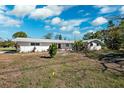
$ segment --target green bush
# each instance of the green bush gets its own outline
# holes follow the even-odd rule
[[[50,57],[52,58],[56,55],[57,51],[57,45],[54,43],[49,46],[49,51],[48,49]]]
[[[9,40],[8,41],[0,42],[0,47],[14,47],[15,45],[15,43]]]
[[[85,43],[81,40],[77,41],[75,41],[73,45],[73,51],[77,52],[82,51],[85,49],[86,43]]]

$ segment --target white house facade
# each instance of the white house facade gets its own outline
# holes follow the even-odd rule
[[[14,41],[16,43],[17,47],[17,51],[21,52],[19,53],[28,52],[38,52],[47,51],[49,47],[52,43],[56,43],[58,48],[58,49],[65,50],[71,50],[72,49],[72,45],[74,42],[75,41],[63,40],[58,40],[44,39],[40,39],[26,38],[18,38],[11,40]]]
[[[89,39],[91,40],[86,40],[83,42],[87,42],[87,47],[86,45],[87,49],[88,50],[92,51],[97,50],[101,50],[102,48],[101,44],[105,43],[98,39]]]
[[[58,48],[58,49],[63,50],[72,50],[74,41],[66,40],[57,40],[45,39],[41,39],[27,38],[18,38],[11,40],[14,41],[16,44],[17,51],[21,53],[30,52],[37,52],[48,51],[49,47],[52,43],[56,43]],[[89,40],[85,40],[82,42],[87,42],[86,48],[91,51],[94,50],[100,50],[102,48],[101,43],[102,42],[98,39],[93,39]]]

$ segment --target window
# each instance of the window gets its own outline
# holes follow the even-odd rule
[[[36,46],[39,46],[40,44],[41,43],[36,43]]]
[[[35,43],[31,43],[31,46],[35,46]]]
[[[93,43],[91,41],[90,46],[93,46]]]
[[[61,49],[61,44],[58,44],[58,48]]]
[[[99,46],[99,43],[97,43],[97,46]]]
[[[69,47],[69,44],[66,44],[66,47]]]
[[[41,44],[39,43],[31,43],[31,46],[39,46]]]

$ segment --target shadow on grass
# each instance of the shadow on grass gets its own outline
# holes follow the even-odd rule
[[[52,57],[48,56],[40,56],[40,58],[44,58],[49,59]]]
[[[101,61],[101,65],[105,68],[101,71],[105,72],[107,69],[112,69],[121,73],[124,74],[123,66],[124,64],[124,53],[108,53],[104,54],[101,54],[99,57],[99,61]],[[107,64],[108,63],[114,63],[120,65],[120,67],[119,68],[123,70],[119,70],[115,68],[108,67]]]
[[[17,53],[16,50],[7,50],[9,51],[5,51],[4,54],[13,54]]]
[[[87,52],[86,51],[85,56],[91,59],[95,59],[99,60],[99,61],[103,68],[102,71],[104,72],[109,69],[119,72],[123,74],[124,74],[123,65],[124,67],[124,51],[100,51],[102,52],[97,51],[93,51],[91,52]],[[113,64],[114,62],[115,65],[119,65],[120,66],[118,70],[118,68],[113,68],[108,66],[107,63],[109,63]]]
[[[112,52],[114,53],[107,53],[101,54],[101,57],[105,58],[104,57],[117,58],[124,58],[124,53],[116,53]]]

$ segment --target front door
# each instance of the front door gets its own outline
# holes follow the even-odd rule
[[[61,49],[61,44],[58,44],[58,49]]]

